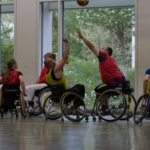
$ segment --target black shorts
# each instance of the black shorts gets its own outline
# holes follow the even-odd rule
[[[111,87],[109,84],[105,83],[99,85],[94,89],[96,93],[101,93],[105,91]]]

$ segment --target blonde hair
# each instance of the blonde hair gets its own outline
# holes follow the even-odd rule
[[[10,73],[13,68],[13,65],[17,63],[16,62],[15,59],[11,59],[7,62],[7,66],[5,70],[4,71],[4,76],[6,81],[8,81],[10,76]]]
[[[56,60],[56,54],[54,54],[49,52],[44,55],[44,59],[49,58],[53,58],[51,59]]]

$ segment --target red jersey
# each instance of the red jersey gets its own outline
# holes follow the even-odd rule
[[[103,83],[105,83],[117,77],[124,77],[123,73],[121,71],[112,57],[107,54],[103,53],[100,51],[99,54],[98,59],[99,57],[99,67],[102,80]]]
[[[48,72],[48,68],[47,68],[44,66],[41,71],[40,76],[39,84],[40,83],[47,83],[46,80],[46,73]]]
[[[19,75],[23,75],[20,71],[12,70],[11,70],[10,74],[9,79],[7,82],[3,73],[2,76],[2,83],[5,84],[20,84]]]

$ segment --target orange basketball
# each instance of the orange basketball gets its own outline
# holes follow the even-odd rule
[[[82,6],[86,6],[89,2],[89,0],[77,0],[78,5]]]

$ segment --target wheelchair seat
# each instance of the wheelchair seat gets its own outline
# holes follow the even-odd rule
[[[15,84],[15,85],[8,84],[4,84],[2,90],[2,98],[4,98],[4,103],[14,103],[14,101],[19,99],[20,93],[20,86]]]
[[[124,80],[126,81],[121,82],[123,83],[114,87],[115,90],[119,90],[123,92],[125,94],[129,94],[133,92],[134,92],[134,88],[131,88],[130,85],[130,81]]]
[[[65,91],[65,85],[63,84],[60,84],[56,85],[50,85],[50,86],[52,93],[50,96],[51,100],[56,103],[59,103],[60,101],[61,96],[62,96]]]
[[[61,120],[64,121],[63,116],[63,115],[68,119],[72,121],[81,121],[86,115],[86,107],[83,98],[78,94],[74,92],[67,90],[65,90],[65,85],[63,84],[60,84],[56,85],[50,85],[51,90],[52,94],[48,96],[45,100],[43,107],[43,112],[46,119],[46,120],[48,119],[53,120],[57,119],[61,117]]]

